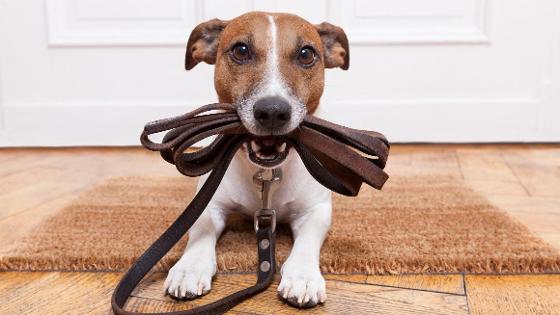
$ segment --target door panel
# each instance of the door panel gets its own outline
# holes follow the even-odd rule
[[[190,0],[26,0],[0,2],[0,118],[0,145],[109,145],[138,144],[138,134],[146,121],[181,113],[215,100],[212,66],[201,65],[189,72],[183,70],[184,49],[190,30],[200,22],[216,17],[228,19],[250,10],[293,12],[317,23],[325,20],[343,27],[351,42],[351,65],[349,71],[327,70],[327,81],[319,115],[351,126],[383,131],[394,142],[453,142],[560,141],[560,124],[556,123],[560,112],[560,1],[543,0],[537,5],[527,0],[316,0],[312,1]]]

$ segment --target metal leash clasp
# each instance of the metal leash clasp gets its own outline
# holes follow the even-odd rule
[[[272,209],[271,202],[270,190],[273,184],[280,181],[282,177],[281,169],[277,168],[273,169],[260,169],[253,175],[253,181],[257,188],[261,192],[262,208],[256,211],[254,217],[254,225],[255,231],[258,231],[259,226],[271,226],[273,232],[275,231],[276,225],[276,213],[274,209]]]

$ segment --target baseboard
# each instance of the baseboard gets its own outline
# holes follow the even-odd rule
[[[41,104],[42,105],[4,106],[4,121],[3,128],[0,132],[0,146],[107,146],[140,145],[139,137],[145,123],[152,120],[181,114],[193,109],[197,105],[162,104],[158,105],[116,105],[96,104],[88,105],[80,104],[73,106],[69,105]]]
[[[331,102],[321,105],[319,115],[335,122],[345,124],[357,128],[377,130],[385,133],[392,142],[444,142],[448,143],[463,142],[539,142],[560,141],[560,136],[539,133],[535,110],[538,104],[530,100],[467,100],[459,102],[434,101],[406,102],[384,101],[366,102]],[[52,104],[5,104],[3,110],[4,122],[0,130],[0,146],[108,146],[139,145],[139,136],[144,124],[155,119],[181,114],[197,107],[200,103],[183,104]]]

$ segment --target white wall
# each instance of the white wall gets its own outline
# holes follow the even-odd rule
[[[314,22],[326,20],[342,26],[348,33],[351,44],[351,66],[349,71],[330,70],[320,114],[329,119],[356,127],[382,131],[393,141],[422,142],[560,141],[560,0],[496,0],[317,0],[313,1],[235,0],[0,0],[0,146],[55,145],[123,145],[138,144],[138,136],[145,121],[181,113],[215,100],[211,66],[202,65],[189,72],[183,70],[184,47],[190,31],[197,23],[214,17],[229,18],[249,10],[287,11],[299,14]]]

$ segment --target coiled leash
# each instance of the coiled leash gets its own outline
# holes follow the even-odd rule
[[[233,104],[217,103],[203,106],[189,113],[173,118],[158,120],[147,124],[141,136],[141,144],[150,150],[159,151],[164,159],[175,166],[184,175],[194,177],[210,172],[209,176],[191,202],[171,226],[143,253],[122,278],[113,293],[111,302],[114,313],[118,315],[132,315],[147,314],[127,311],[123,309],[128,298],[138,284],[159,260],[176,244],[195,222],[209,203],[237,150],[245,143],[249,143],[256,136],[249,134],[242,124]],[[348,196],[357,196],[362,183],[366,183],[379,190],[389,177],[383,170],[389,153],[389,143],[381,133],[353,129],[342,126],[308,115],[296,130],[284,138],[288,146],[292,147],[297,151],[310,174],[323,185],[333,191]],[[263,195],[263,209],[255,213],[255,227],[257,240],[258,258],[257,281],[255,285],[234,293],[215,302],[188,310],[165,313],[149,313],[171,315],[200,314],[222,314],[244,300],[266,289],[273,280],[276,269],[275,252],[275,211],[269,207],[268,190],[271,184],[281,177],[279,170],[273,170],[268,176],[265,171],[255,174],[254,180],[259,186]],[[211,136],[217,136],[210,145],[196,151],[189,150],[196,143]],[[148,136],[167,131],[161,143],[156,143],[150,140]]]

